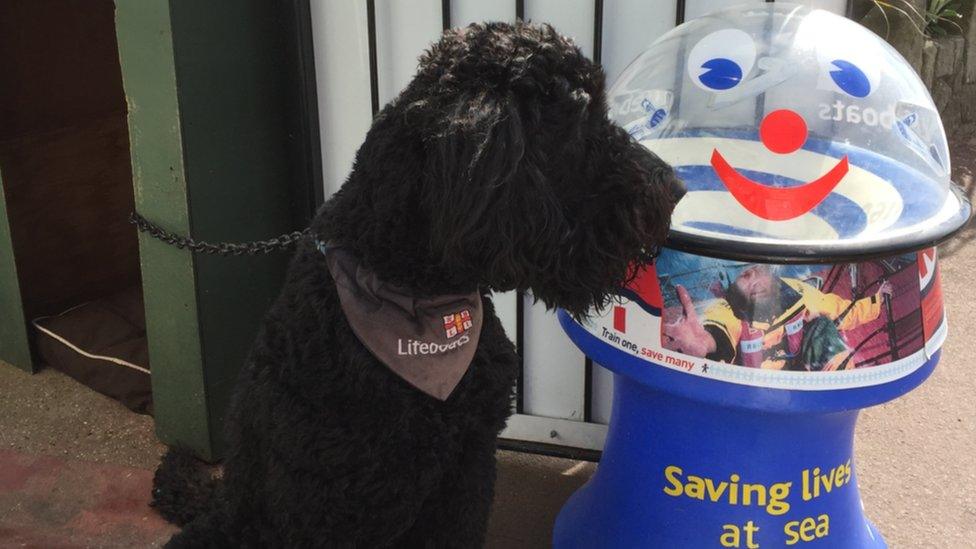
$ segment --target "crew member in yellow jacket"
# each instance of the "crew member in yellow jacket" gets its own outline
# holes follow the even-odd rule
[[[884,280],[875,294],[853,301],[820,290],[798,279],[775,276],[767,265],[753,265],[740,272],[725,294],[707,307],[699,320],[693,301],[685,288],[677,284],[676,291],[682,310],[680,318],[665,323],[662,337],[665,348],[694,356],[751,367],[797,370],[832,370],[853,368],[852,353],[840,333],[872,321],[879,317],[884,300],[892,291],[890,283]]]

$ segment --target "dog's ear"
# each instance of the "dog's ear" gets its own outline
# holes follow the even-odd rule
[[[479,93],[464,94],[444,111],[444,118],[428,146],[428,166],[424,203],[430,210],[432,248],[444,256],[470,256],[464,249],[491,237],[493,221],[488,213],[501,203],[513,199],[511,185],[525,156],[526,146],[523,124],[516,101],[511,92],[505,94],[484,91]]]

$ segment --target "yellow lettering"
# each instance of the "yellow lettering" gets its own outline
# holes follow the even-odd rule
[[[732,483],[729,490],[729,496],[728,500],[730,505],[738,505],[738,483],[740,479],[739,475],[733,473],[730,477],[730,480]]]
[[[744,527],[747,534],[746,538],[747,544],[747,549],[758,549],[759,547],[758,543],[755,541],[754,534],[759,531],[759,527],[754,525],[753,521],[749,520]]]
[[[831,470],[829,476],[825,475],[821,476],[821,481],[827,493],[830,493],[835,485],[836,480],[836,476],[838,472],[843,466],[839,466],[836,468]]]
[[[801,539],[806,542],[813,541],[815,538],[812,532],[813,532],[816,526],[816,523],[813,518],[807,517],[802,520],[800,524],[800,530],[799,534]]]
[[[711,478],[705,478],[705,487],[709,497],[712,502],[718,502],[728,486],[728,482],[723,481],[719,483],[717,489],[715,486]]]
[[[829,533],[829,515],[823,514],[818,516],[818,522],[815,533],[817,538],[821,538],[826,537]]]
[[[821,514],[815,519],[811,517],[804,518],[800,521],[796,520],[788,522],[784,527],[784,533],[786,536],[785,545],[790,546],[797,544],[800,541],[808,542],[825,537],[829,534],[829,516],[825,514]]]
[[[754,505],[763,508],[771,515],[777,516],[786,514],[792,506],[787,500],[791,492],[792,482],[781,482],[770,485],[759,483],[743,483],[739,474],[731,473],[727,480],[717,481],[713,478],[694,475],[684,475],[683,469],[676,465],[670,465],[664,468],[665,484],[663,488],[664,493],[673,497],[683,496],[694,499],[716,503],[726,503],[732,506],[741,505],[750,506]],[[804,470],[803,474],[804,489],[808,495],[810,483],[819,488],[823,481],[818,477],[811,479],[809,470]],[[832,481],[836,487],[838,472]]]
[[[752,495],[755,493],[757,497],[756,505],[765,505],[767,499],[765,486],[760,484],[744,484],[742,487],[742,503],[747,506],[752,504]]]
[[[790,504],[786,500],[790,494],[791,482],[773,484],[769,489],[769,500],[766,509],[767,513],[776,516],[784,514],[790,510]]]
[[[703,480],[699,476],[689,475],[687,478],[687,482],[685,485],[685,495],[691,498],[702,500],[705,498],[704,491],[705,489]]]
[[[679,477],[684,473],[680,467],[672,465],[665,468],[664,474],[666,479],[671,485],[671,487],[665,487],[664,492],[669,495],[677,497],[681,495],[683,491],[681,482]]]
[[[845,484],[847,479],[847,474],[846,465],[842,464],[838,466],[834,481],[835,487],[839,487]]]
[[[791,521],[786,523],[784,527],[784,532],[787,536],[786,543],[787,546],[795,545],[799,540],[799,534],[795,531],[799,524],[799,521]]]
[[[735,525],[727,524],[723,526],[723,533],[720,537],[720,543],[723,547],[732,548],[736,548],[740,547],[740,533],[739,528]]]

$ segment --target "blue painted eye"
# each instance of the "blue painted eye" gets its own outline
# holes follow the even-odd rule
[[[723,29],[709,34],[698,41],[689,53],[686,63],[687,75],[696,86],[707,92],[722,92],[736,87],[747,78],[755,63],[757,54],[756,44],[750,35],[739,29]]]
[[[713,58],[704,63],[701,67],[707,70],[698,76],[702,84],[711,89],[718,90],[727,90],[737,85],[741,80],[743,75],[742,70],[734,61],[723,58]]]
[[[849,62],[841,59],[837,59],[830,62],[836,69],[830,71],[830,75],[835,84],[846,93],[854,97],[861,98],[867,97],[871,92],[871,84],[866,74],[860,68]]]

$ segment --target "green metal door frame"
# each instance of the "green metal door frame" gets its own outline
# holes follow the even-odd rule
[[[210,241],[244,241],[260,239],[305,227],[316,206],[316,188],[320,188],[318,145],[305,88],[309,59],[303,58],[295,27],[308,0],[240,0],[202,3],[197,0],[117,0],[116,26],[128,108],[136,207],[141,214],[176,233]],[[213,461],[223,453],[222,424],[231,392],[262,317],[277,293],[284,276],[288,255],[226,257],[196,256],[140,234],[140,249],[157,433],[163,442],[182,445]]]
[[[22,302],[11,236],[1,175],[0,176],[0,360],[4,361],[28,372],[35,371],[30,351]]]

